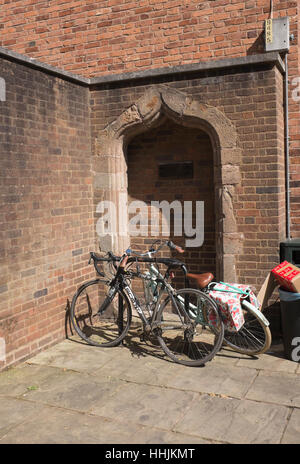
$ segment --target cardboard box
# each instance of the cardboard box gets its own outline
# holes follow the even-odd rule
[[[300,293],[300,268],[286,261],[284,261],[272,270],[271,272],[274,278],[279,285],[286,290],[293,292]]]
[[[280,286],[285,289],[292,292],[300,293],[300,268],[286,261],[284,261],[273,269],[271,271],[266,278],[257,296],[257,298],[261,306],[260,309],[263,310],[268,304],[268,302],[274,291],[276,287]]]
[[[269,273],[264,282],[257,296],[258,301],[260,305],[260,310],[263,310],[268,304],[268,302],[278,284],[276,281],[272,272],[269,272]]]

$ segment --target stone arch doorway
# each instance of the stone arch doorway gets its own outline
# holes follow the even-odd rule
[[[133,138],[127,147],[128,197],[129,204],[141,202],[141,206],[146,210],[146,222],[137,228],[138,236],[129,232],[132,249],[148,249],[150,242],[160,238],[165,240],[170,239],[185,249],[183,259],[190,272],[211,272],[216,273],[216,250],[214,184],[213,150],[208,134],[200,129],[181,125],[166,117],[162,117],[159,125]],[[153,221],[149,223],[153,213],[157,214],[157,224]],[[165,220],[165,231],[161,224]],[[129,210],[129,217],[135,214]],[[182,278],[178,285],[183,286]],[[164,253],[170,254],[167,248]]]
[[[236,187],[240,182],[240,165],[241,152],[237,142],[237,136],[235,128],[224,114],[216,108],[203,104],[181,92],[172,89],[164,85],[152,87],[140,98],[102,131],[98,135],[96,143],[96,157],[94,165],[94,190],[96,203],[104,200],[116,205],[116,215],[118,227],[105,236],[101,236],[101,249],[121,253],[129,245],[129,235],[127,225],[128,219],[126,207],[128,200],[128,187],[126,154],[128,145],[135,136],[162,124],[166,118],[176,124],[198,129],[209,136],[213,153],[215,220],[216,270],[217,277],[225,280],[236,281],[235,257],[241,250],[243,238],[238,232],[234,212],[234,206]]]

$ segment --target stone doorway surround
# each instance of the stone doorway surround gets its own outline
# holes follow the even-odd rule
[[[243,241],[243,235],[238,232],[233,203],[236,188],[241,181],[240,167],[241,157],[241,150],[238,144],[236,129],[228,118],[217,108],[204,104],[177,90],[172,89],[166,85],[153,85],[135,102],[102,130],[97,137],[95,149],[94,176],[94,190],[97,201],[109,200],[118,206],[120,197],[127,199],[127,174],[126,151],[127,145],[134,136],[160,124],[165,118],[169,118],[178,124],[203,130],[209,135],[212,144],[214,155],[214,176],[216,223],[216,240],[217,278],[233,282],[236,282],[236,256],[242,251]],[[122,253],[129,245],[129,236],[127,232],[127,219],[119,227],[123,234],[115,233],[101,238],[101,249],[105,251],[112,250],[116,253]]]

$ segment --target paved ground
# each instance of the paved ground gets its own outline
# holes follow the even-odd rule
[[[115,348],[99,349],[74,340],[67,340],[39,354],[23,364],[0,373],[0,444],[39,443],[54,444],[58,443],[151,444],[263,443],[300,443],[300,364],[283,359],[280,345],[273,345],[271,352],[254,359],[224,348],[212,361],[202,368],[191,368],[178,365],[168,361],[160,350],[149,343],[141,343],[133,332],[127,339],[127,345]]]

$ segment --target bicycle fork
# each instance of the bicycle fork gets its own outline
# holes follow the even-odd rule
[[[115,287],[111,287],[108,293],[98,310],[96,314],[97,315],[102,315],[104,312],[106,310],[113,300],[116,294],[117,290],[117,288]]]

